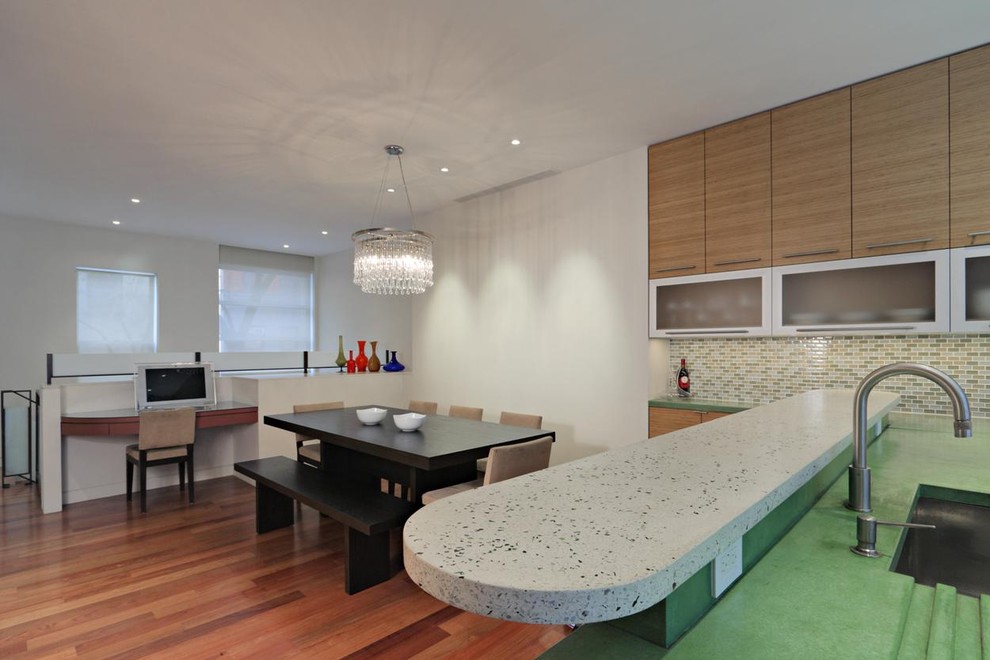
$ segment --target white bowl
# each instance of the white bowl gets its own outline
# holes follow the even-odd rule
[[[400,430],[408,432],[418,430],[425,419],[426,415],[415,413],[405,413],[407,414],[394,415],[393,419],[396,425]]]
[[[366,425],[374,425],[380,423],[385,417],[387,413],[386,409],[374,407],[356,410],[357,416],[362,423]]]

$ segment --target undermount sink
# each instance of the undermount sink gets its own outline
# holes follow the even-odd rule
[[[976,597],[990,593],[990,571],[986,570],[990,562],[990,495],[985,494],[922,486],[909,520],[913,523],[934,524],[936,529],[906,529],[901,540],[901,546],[890,570],[914,577],[917,583],[930,586],[940,583],[956,587],[959,593]]]

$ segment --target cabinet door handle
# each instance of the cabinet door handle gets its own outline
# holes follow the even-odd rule
[[[694,335],[717,334],[747,334],[751,332],[748,330],[686,330],[684,331],[666,331],[665,334],[670,335]]]
[[[754,258],[747,258],[731,260],[724,261],[715,263],[714,266],[734,265],[738,264],[758,262],[763,259],[760,257],[756,257]]]
[[[990,230],[983,230],[981,231],[971,232],[967,235],[972,238],[973,238],[986,235],[990,235]]]
[[[794,258],[810,256],[814,256],[839,253],[839,249],[835,248],[831,249],[826,249],[787,254],[781,256],[783,258]]]
[[[795,329],[796,332],[805,333],[824,333],[840,331],[875,331],[884,332],[892,330],[901,330],[906,331],[911,330],[915,330],[917,326],[826,326],[824,327],[800,328]]]
[[[930,237],[927,238],[899,241],[866,245],[866,249],[875,249],[891,247],[896,247],[917,244],[930,242],[934,239]]]
[[[690,270],[698,267],[695,265],[687,265],[683,266],[670,267],[651,271],[653,273],[659,273],[676,271],[685,270]]]

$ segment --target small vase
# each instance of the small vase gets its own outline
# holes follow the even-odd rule
[[[390,359],[383,369],[388,372],[399,372],[405,369],[404,365],[397,361],[397,351],[392,351],[392,355]]]
[[[376,353],[377,341],[371,341],[371,354],[370,358],[368,362],[368,371],[373,372],[378,372],[381,367],[381,362]]]
[[[342,335],[338,335],[338,353],[335,364],[339,367],[341,373],[343,373],[345,366],[346,368],[347,360],[344,353],[343,344],[343,339]]]
[[[368,363],[368,358],[365,354],[365,348],[366,340],[358,340],[359,353],[355,361],[356,361],[357,372],[364,373],[367,371]]]
[[[356,373],[356,363],[353,354],[353,350],[349,350],[349,358],[346,363],[346,367],[347,373]]]

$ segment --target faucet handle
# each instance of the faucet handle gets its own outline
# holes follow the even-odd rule
[[[920,529],[936,529],[935,525],[927,524],[877,520],[874,516],[861,512],[857,517],[857,545],[850,547],[851,551],[862,556],[879,558],[880,554],[876,549],[877,526],[880,525]]]

